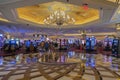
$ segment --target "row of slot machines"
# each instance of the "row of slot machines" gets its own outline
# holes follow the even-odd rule
[[[111,48],[112,54],[112,56],[119,57],[120,57],[120,40],[115,38],[115,40],[114,38],[111,44],[112,44],[112,50]],[[94,37],[90,37],[92,38],[87,37],[86,40],[86,46],[85,44],[86,48],[86,52],[89,52],[94,50],[96,43],[96,38]]]
[[[90,39],[90,37],[86,37],[86,46],[85,44],[86,48],[86,52],[93,51],[95,47],[96,43],[96,38],[95,37],[91,37]]]
[[[16,51],[17,50],[21,47],[20,40],[18,39],[6,39],[4,42],[3,49],[4,51],[8,51],[8,52],[12,51]]]
[[[102,47],[103,47],[104,51],[111,51],[112,49],[112,45],[114,38],[111,38],[107,37],[103,40],[100,42],[96,41],[98,40],[93,36],[91,37],[86,37],[86,43],[85,41],[86,45],[85,43],[86,49],[87,50],[95,50],[95,46],[97,45],[98,47],[98,45]]]
[[[4,44],[13,45],[21,46],[20,45],[20,40],[18,39],[11,39],[9,40],[10,39],[6,40],[5,39]]]
[[[34,45],[32,46],[36,47],[38,46],[38,42],[36,40],[34,41],[26,40],[25,42],[24,40],[25,45],[27,48],[31,46],[29,45]]]

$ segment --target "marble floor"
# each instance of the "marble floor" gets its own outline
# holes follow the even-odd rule
[[[56,62],[51,61],[47,60],[49,62],[43,61],[45,62],[39,61],[41,62],[22,63],[10,63],[4,62],[4,63],[0,65],[0,80],[120,80],[120,58],[117,58],[109,56],[98,54],[87,54],[77,53],[77,57],[76,54],[75,52],[75,54],[70,56],[66,55],[67,57],[67,59],[61,60],[62,62],[58,62],[59,61],[60,61],[58,57],[58,61]],[[7,57],[6,59],[11,59]]]

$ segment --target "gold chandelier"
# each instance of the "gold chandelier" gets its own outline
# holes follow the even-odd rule
[[[60,25],[58,26],[62,25],[66,25],[73,24],[75,23],[75,19],[71,17],[67,14],[65,14],[67,13],[59,8],[58,10],[54,11],[45,19],[44,20],[45,25],[46,24],[55,25]]]

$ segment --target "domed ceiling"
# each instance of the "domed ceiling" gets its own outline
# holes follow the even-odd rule
[[[25,32],[32,33],[45,33],[53,35],[57,33],[64,34],[70,34],[79,33],[79,29],[80,31],[85,30],[89,32],[89,33],[113,32],[117,31],[116,30],[116,26],[115,25],[116,23],[120,23],[120,18],[119,20],[120,14],[119,15],[120,8],[119,3],[114,0],[69,0],[69,2],[66,0],[1,0],[0,3],[0,30],[1,30],[5,32],[15,33],[16,35],[16,32],[23,33],[27,33]],[[75,24],[65,26],[60,27],[60,31],[56,30],[58,28],[57,26],[49,25],[45,25],[43,21],[54,11],[55,11],[59,8],[65,12],[71,17],[75,19]],[[88,8],[86,9],[84,8],[83,4],[87,4]]]
[[[27,21],[39,24],[44,24],[44,22],[43,22],[45,18],[49,16],[52,12],[60,8],[61,9],[67,13],[69,15],[75,19],[75,25],[84,24],[89,22],[94,21],[99,19],[99,10],[91,8],[85,9],[84,10],[83,6],[78,6],[71,4],[60,2],[53,1],[55,2],[50,2],[41,4],[37,4],[32,6],[29,6],[18,8],[17,9],[18,14],[19,18]]]

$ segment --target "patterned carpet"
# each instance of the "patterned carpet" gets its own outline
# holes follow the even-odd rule
[[[83,67],[79,64],[74,63],[64,64],[66,63],[62,64],[55,64],[51,63],[53,64],[45,63],[34,63],[36,64],[32,63],[34,64],[28,64],[12,65],[6,65],[0,66],[0,80],[75,80],[79,79],[77,80],[81,79],[82,74],[83,76],[84,71],[84,67]]]
[[[0,80],[120,80],[120,59],[109,56],[108,59],[111,58],[112,58],[111,62],[110,62],[106,60],[105,62],[100,62],[100,60],[99,59],[95,59],[96,63],[95,66],[86,65],[86,63],[77,63],[79,62],[71,63],[58,63],[54,62],[54,63],[43,62],[39,62],[27,64],[4,64],[0,66]],[[104,59],[104,56],[103,57]]]

